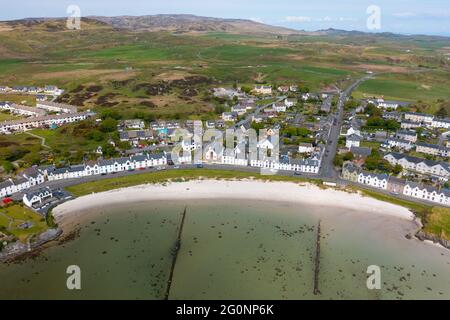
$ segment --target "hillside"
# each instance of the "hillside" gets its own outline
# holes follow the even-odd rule
[[[251,33],[255,34],[262,33],[286,35],[289,34],[297,34],[298,31],[290,29],[272,26],[248,20],[238,19],[226,19],[196,16],[192,15],[147,15],[145,16],[132,16],[102,17],[94,16],[89,18],[111,25],[116,28],[122,28],[135,30],[158,31],[169,31],[178,33],[197,32],[219,32],[242,33]]]

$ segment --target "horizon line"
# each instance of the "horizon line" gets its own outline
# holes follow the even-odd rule
[[[159,13],[155,14],[150,14],[134,15],[130,14],[116,15],[93,15],[81,16],[81,19],[86,18],[105,17],[109,18],[120,17],[135,17],[158,16],[192,16],[202,18],[208,18],[226,20],[235,20],[250,21],[257,24],[288,29],[300,32],[309,32],[311,33],[331,30],[349,32],[358,32],[370,35],[389,34],[414,37],[412,36],[422,36],[439,37],[450,38],[450,33],[405,33],[393,31],[381,31],[373,32],[368,30],[337,28],[331,27],[319,29],[300,29],[293,27],[289,27],[282,25],[273,24],[256,21],[250,18],[229,18],[199,15],[188,13]],[[67,16],[43,16],[39,17],[31,17],[13,18],[4,20],[0,20],[0,23],[5,22],[11,22],[24,20],[41,19],[67,19]]]

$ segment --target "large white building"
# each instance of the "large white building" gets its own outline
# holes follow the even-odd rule
[[[422,174],[427,175],[438,178],[441,180],[446,181],[450,178],[450,164],[447,162],[438,162],[430,160],[408,156],[406,155],[392,152],[384,156],[384,159],[388,161],[393,166],[397,165],[401,165],[404,170],[415,172]]]
[[[450,205],[450,192],[447,190],[438,190],[432,187],[420,185],[416,183],[411,182],[407,182],[405,186],[403,194],[407,196],[415,198],[429,201],[437,203],[444,205]]]
[[[52,125],[60,126],[64,124],[71,123],[84,120],[93,115],[93,113],[83,112],[85,113],[75,113],[56,115],[52,115],[22,119],[2,122],[0,122],[0,133],[8,133],[20,131],[25,131],[30,130],[35,128],[48,127]]]
[[[73,113],[77,113],[78,111],[78,107],[66,104],[46,101],[41,101],[36,104],[37,108],[43,109],[52,112]]]
[[[358,183],[368,185],[375,188],[383,189],[387,189],[387,187],[389,176],[386,174],[378,174],[361,171],[359,174],[358,179]]]

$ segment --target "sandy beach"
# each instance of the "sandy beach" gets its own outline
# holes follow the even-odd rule
[[[69,220],[76,220],[78,211],[119,203],[148,201],[155,200],[218,199],[254,200],[288,202],[302,204],[346,208],[368,214],[384,215],[398,218],[402,220],[412,221],[415,217],[409,210],[403,207],[363,196],[358,193],[351,193],[330,189],[322,189],[315,185],[306,183],[301,185],[288,182],[266,182],[249,180],[239,181],[199,180],[195,181],[142,185],[83,196],[56,207],[53,211],[55,219],[59,223]]]

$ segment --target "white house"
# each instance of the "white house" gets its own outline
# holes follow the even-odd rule
[[[314,146],[310,143],[300,143],[299,146],[298,152],[301,153],[312,153],[314,150]]]
[[[381,147],[387,149],[391,149],[395,147],[400,149],[408,151],[412,149],[414,145],[409,141],[403,139],[389,138],[388,139],[384,141],[381,145]]]
[[[48,181],[49,180],[50,181],[79,178],[86,176],[85,166],[83,165],[76,165],[74,166],[67,167],[61,168],[53,168],[53,170],[47,170]]]
[[[22,175],[30,182],[30,186],[33,186],[38,185],[44,183],[45,179],[44,173],[39,170],[39,169],[35,167],[32,167],[25,170]]]
[[[231,112],[223,112],[222,115],[222,120],[227,121],[236,121],[237,119],[237,113]]]
[[[422,186],[416,183],[412,182],[407,182],[404,189],[403,194],[407,196],[419,199],[426,200],[444,205],[450,205],[450,192],[447,190],[438,190],[429,186]]]
[[[272,107],[276,112],[286,112],[287,109],[285,104],[283,103],[274,103]]]
[[[236,113],[238,115],[242,115],[246,113],[247,111],[247,107],[239,104],[232,106],[231,111],[232,113]]]
[[[405,140],[414,143],[417,141],[418,137],[417,133],[415,131],[407,130],[400,130],[396,132],[395,137],[395,138]]]
[[[358,183],[368,185],[375,188],[383,189],[387,189],[388,182],[389,176],[386,174],[378,174],[370,173],[363,171],[359,174],[358,179]]]
[[[293,107],[294,106],[298,103],[298,100],[296,99],[287,98],[284,102],[286,107],[289,108]]]
[[[53,197],[53,193],[49,187],[44,187],[46,188],[41,188],[38,190],[34,192],[29,192],[24,194],[23,199],[23,203],[29,207],[33,207],[34,205],[38,203],[40,204],[44,201]]]
[[[71,123],[84,120],[93,115],[93,113],[83,112],[85,113],[79,113],[56,115],[50,115],[46,116],[34,117],[23,119],[1,122],[0,125],[0,133],[8,133],[16,131],[26,131],[35,128],[39,128],[53,125],[60,126],[67,123]]]
[[[267,95],[271,95],[272,93],[272,88],[271,86],[263,85],[256,85],[253,91],[258,94]]]
[[[16,188],[11,178],[0,183],[0,197],[7,197],[17,192],[17,188]]]
[[[346,137],[346,146],[349,150],[352,147],[359,147],[362,139],[359,135],[355,134],[351,134]]]
[[[259,140],[257,144],[257,148],[267,150],[273,150],[278,142],[276,139],[277,137],[273,135],[271,135]]]
[[[406,155],[392,152],[384,156],[384,159],[394,166],[398,164],[402,166],[402,169],[414,172],[435,177],[443,181],[447,181],[450,177],[450,164],[447,162],[438,162],[430,160],[408,156]]]
[[[44,92],[48,94],[56,96],[60,96],[65,91],[62,89],[60,89],[56,86],[50,85],[46,85],[44,89]]]
[[[431,127],[436,128],[440,128],[449,129],[450,127],[450,118],[442,119],[436,118],[435,117],[431,123]]]
[[[419,113],[409,112],[407,112],[404,114],[405,120],[409,120],[413,122],[417,122],[421,123],[430,124],[433,122],[434,116],[429,114]]]
[[[237,144],[235,148],[231,150],[225,149],[225,152],[223,157],[222,158],[222,163],[224,164],[240,166],[247,166],[248,164],[248,160],[246,154],[246,148],[245,141],[241,143]]]
[[[218,142],[213,142],[207,145],[206,145],[203,151],[203,156],[205,161],[210,162],[222,162],[222,160],[224,149],[222,143]]]
[[[437,156],[445,157],[449,157],[450,153],[450,149],[446,147],[438,145],[425,143],[421,142],[417,142],[419,143],[416,143],[416,151],[422,153]]]
[[[47,101],[41,101],[36,104],[37,108],[43,109],[52,112],[73,113],[77,113],[79,109],[75,106],[70,105],[66,104],[53,102]]]

